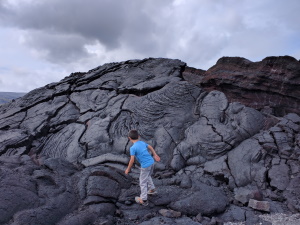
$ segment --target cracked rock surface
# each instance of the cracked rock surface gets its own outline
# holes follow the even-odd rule
[[[222,65],[229,75],[234,65],[241,69],[236,58],[223,59],[208,71],[193,70],[180,60],[148,58],[148,59],[105,64],[85,73],[74,73],[59,82],[50,84],[30,92],[24,96],[0,107],[0,224],[48,224],[151,224],[155,223],[176,224],[211,224],[220,222],[245,221],[250,224],[261,221],[260,217],[264,212],[248,207],[249,200],[268,202],[270,213],[296,213],[300,211],[300,118],[295,109],[290,107],[279,112],[290,112],[280,116],[273,110],[268,111],[263,107],[252,107],[256,100],[253,97],[251,105],[233,101],[228,89],[224,92],[208,89],[208,75],[215,76]],[[139,129],[141,139],[152,145],[161,157],[161,162],[155,164],[154,181],[158,191],[157,195],[149,196],[149,205],[146,207],[134,204],[134,197],[139,195],[138,176],[138,164],[134,167],[129,175],[124,174],[129,158],[129,149],[131,145],[128,141],[127,134],[130,129]],[[293,85],[299,88],[299,63],[288,58],[293,66],[288,66],[289,70],[288,76],[293,77]],[[264,67],[263,72],[279,79],[274,67],[282,62],[282,72],[287,66],[287,62],[279,57],[273,67]],[[177,217],[165,217],[158,212],[176,212]],[[297,96],[286,95],[288,99],[294,97],[297,105]],[[250,69],[255,70],[255,66],[248,62]],[[284,87],[280,93],[285,96]],[[286,106],[280,104],[282,110]]]
[[[283,116],[289,113],[299,113],[300,103],[300,91],[299,87],[300,77],[300,65],[299,60],[289,56],[281,56],[279,57],[267,57],[261,61],[257,62],[251,62],[250,60],[240,57],[223,57],[219,59],[215,65],[206,71],[193,70],[189,69],[187,70],[186,75],[191,81],[196,82],[189,77],[195,77],[190,74],[197,74],[198,80],[206,90],[218,90],[224,92],[232,102],[240,102],[250,107],[271,113],[277,116]]]

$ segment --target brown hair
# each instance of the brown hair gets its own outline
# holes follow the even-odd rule
[[[128,134],[128,138],[129,137],[133,140],[137,140],[139,137],[138,131],[136,130],[130,130]]]

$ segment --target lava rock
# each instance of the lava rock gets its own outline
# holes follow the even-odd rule
[[[275,188],[282,191],[286,189],[289,184],[290,178],[289,180],[289,175],[290,171],[288,165],[286,165],[286,164],[282,162],[278,165],[273,165],[271,169],[269,170],[268,175],[270,179],[270,185]]]
[[[237,187],[241,187],[250,184],[255,180],[259,186],[263,186],[265,181],[265,177],[266,169],[264,165],[264,161],[263,161],[265,153],[258,141],[254,139],[247,139],[234,149],[228,153],[228,163],[231,173],[234,178]]]
[[[262,195],[258,189],[257,188],[250,185],[250,186],[241,187],[237,188],[234,189],[234,197],[235,199],[243,204],[244,204],[248,203],[250,199],[261,200],[262,200]]]
[[[176,201],[171,203],[170,206],[172,209],[183,213],[188,215],[192,215],[196,216],[199,212],[203,215],[211,215],[225,211],[225,210],[229,203],[228,199],[224,192],[219,188],[213,187],[203,184],[200,191],[194,192],[187,196],[183,197]]]
[[[300,99],[299,84],[300,62],[294,58],[289,56],[281,56],[279,57],[267,57],[259,62],[253,62],[241,57],[223,57],[217,61],[216,65],[215,65],[201,75],[201,85],[207,90],[218,90],[224,92],[231,102],[239,102],[252,108],[261,109],[267,106],[270,107],[275,115],[282,116],[290,112],[299,113]]]
[[[34,90],[21,97],[0,107],[0,223],[9,225],[34,224],[125,224],[137,223],[148,224],[200,224],[191,218],[201,214],[201,224],[216,224],[232,220],[254,224],[262,221],[257,216],[262,212],[241,206],[251,199],[269,201],[271,212],[299,212],[300,140],[299,94],[299,61],[289,57],[270,57],[256,63],[240,58],[226,57],[219,60],[216,65],[207,71],[189,68],[180,60],[153,58],[105,64],[84,73],[74,73],[60,81]],[[153,146],[162,159],[159,163],[155,163],[153,178],[158,194],[148,197],[149,205],[145,207],[135,203],[134,198],[140,194],[138,183],[139,165],[135,164],[128,176],[124,172],[128,163],[131,144],[127,139],[129,129],[137,129],[142,140]],[[162,209],[175,210],[185,216],[178,218],[161,217],[158,212]]]
[[[161,209],[160,211],[159,209],[159,213],[163,216],[171,218],[177,218],[181,216],[181,212],[179,212],[172,210],[165,209]]]
[[[288,186],[284,192],[284,196],[286,197],[288,203],[288,207],[294,212],[298,212],[300,209],[300,177],[294,177],[290,182]]]
[[[259,201],[252,199],[250,199],[249,202],[248,206],[254,209],[268,212],[270,211],[270,205],[268,201]]]

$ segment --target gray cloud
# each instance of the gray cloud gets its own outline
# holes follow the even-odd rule
[[[75,58],[76,52],[79,57],[86,57],[87,53],[84,49],[84,45],[94,43],[97,41],[103,45],[107,51],[118,48],[123,43],[131,46],[133,50],[149,52],[155,52],[157,42],[152,35],[155,31],[155,25],[150,18],[156,15],[147,14],[148,6],[156,5],[155,10],[159,12],[159,7],[172,2],[170,1],[150,1],[124,0],[120,1],[108,0],[103,1],[89,0],[84,1],[78,0],[65,0],[37,1],[33,0],[32,2],[21,2],[17,5],[7,5],[5,9],[4,19],[4,23],[29,31],[24,34],[25,43],[47,54],[44,54],[45,58],[53,63],[56,58],[58,63],[65,58],[67,62]],[[69,52],[70,56],[65,55]]]
[[[88,50],[83,46],[90,43],[91,44],[95,42],[88,40],[74,34],[58,33],[49,33],[38,31],[32,31],[25,39],[26,44],[40,50],[36,53],[40,56],[53,63],[60,63],[58,62],[66,63],[70,63],[84,57],[89,57],[92,55],[86,51]]]
[[[89,57],[84,45],[100,42],[108,52],[123,46],[146,56],[173,56],[172,52],[178,54],[177,58],[180,58],[180,52],[186,57],[190,57],[194,62],[198,56],[200,60],[208,60],[219,55],[225,49],[231,38],[240,37],[242,33],[249,35],[249,31],[260,32],[264,29],[274,29],[274,35],[281,35],[282,29],[297,29],[300,25],[298,17],[299,1],[291,0],[289,4],[285,2],[266,0],[253,3],[249,0],[237,2],[230,0],[224,1],[192,0],[188,1],[172,0],[164,1],[154,0],[150,1],[126,0],[119,1],[113,0],[98,1],[94,0],[61,0],[41,1],[34,0],[21,2],[17,5],[6,6],[5,11],[6,22],[26,30],[36,32],[29,32],[24,36],[25,42],[32,47],[48,53],[43,56],[48,60],[54,63],[57,58],[57,63],[65,59],[65,63],[80,57]]]
[[[60,66],[62,71],[86,71],[94,67],[107,62],[127,60],[134,58],[159,57],[178,58],[197,68],[207,69],[214,64],[221,56],[240,56],[255,61],[273,55],[290,55],[300,59],[300,18],[297,14],[300,10],[300,0],[283,1],[265,0],[258,1],[246,0],[239,1],[233,0],[142,0],[50,0],[0,0],[0,27],[13,28],[20,34],[21,43],[29,49],[31,54],[40,64],[49,62],[53,65]],[[33,61],[30,68],[34,68]]]
[[[118,38],[122,32],[123,26],[125,19],[125,8],[126,0],[121,4],[117,1],[105,1],[85,0],[84,2],[80,0],[65,0],[37,1],[33,1],[33,3],[21,2],[17,5],[13,5],[7,9],[10,13],[5,15],[8,22],[23,29],[28,29],[41,30],[45,32],[49,32],[64,33],[80,35],[88,39],[97,39],[104,43],[108,47],[112,48],[118,46]]]

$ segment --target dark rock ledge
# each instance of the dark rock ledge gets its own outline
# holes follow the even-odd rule
[[[0,224],[14,225],[43,224],[75,225],[104,224],[219,224],[229,221],[246,221],[246,225],[263,222],[259,216],[270,212],[287,213],[300,213],[300,138],[299,93],[300,62],[290,57],[268,57],[261,62],[253,63],[245,59],[227,57],[219,60],[215,66],[206,71],[191,68],[179,60],[163,59],[148,59],[106,64],[84,73],[74,73],[60,81],[32,91],[21,98],[0,107]],[[154,146],[163,160],[156,164],[154,180],[159,194],[149,197],[149,206],[145,207],[134,204],[134,196],[139,194],[137,165],[129,176],[124,174],[130,146],[127,139],[127,132],[131,129],[138,129],[143,140]]]

